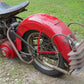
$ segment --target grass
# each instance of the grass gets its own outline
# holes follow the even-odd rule
[[[33,14],[40,13],[45,13],[50,14],[57,17],[66,23],[68,23],[72,21],[76,21],[82,23],[83,23],[84,16],[83,18],[84,12],[84,0],[37,0],[39,1],[35,0],[30,0],[30,3],[28,7],[26,8],[30,9],[28,11],[18,15],[24,18],[25,18]],[[2,0],[5,2],[9,4],[10,5],[15,5],[20,3],[26,0],[11,0],[13,1],[7,0]]]
[[[36,71],[33,66],[30,66],[29,64],[29,66],[21,62],[18,58],[12,59],[11,60],[5,57],[1,56],[0,57],[0,75],[1,73],[0,78],[0,84],[6,84],[4,83],[9,84],[11,84],[10,81],[11,82],[15,82],[13,83],[12,84],[14,84],[15,83],[16,84],[24,84],[26,83],[21,83],[24,79],[25,81],[24,77],[24,75],[25,77],[27,73],[30,73],[28,72],[32,73],[33,70]],[[34,82],[34,80],[30,81],[32,82]],[[29,75],[30,74],[27,75],[28,77]],[[33,84],[35,83],[31,83]],[[4,61],[4,62],[3,63],[3,61]]]
[[[30,2],[29,6],[27,6],[28,11],[18,14],[18,16],[23,17],[21,18],[25,18],[33,14],[42,13],[46,13],[54,16],[58,18],[67,24],[69,24],[71,22],[78,22],[84,24],[84,20],[83,22],[84,18],[84,0],[37,0],[39,1],[35,0],[29,0]],[[81,27],[77,25],[74,25],[70,26],[70,28],[71,30],[76,32],[80,32],[80,34],[84,35],[84,29]],[[27,0],[10,0],[12,1],[8,0],[2,0],[5,2],[9,4],[10,5],[14,5],[19,4]]]

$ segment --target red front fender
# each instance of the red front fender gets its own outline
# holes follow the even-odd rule
[[[17,35],[18,33],[21,37],[25,34],[24,33],[30,30],[36,30],[41,32],[45,34],[51,38],[52,38],[53,35],[58,34],[66,34],[64,35],[72,34],[72,32],[70,30],[66,25],[67,24],[65,24],[57,18],[46,14],[37,14],[30,16],[23,21],[19,26],[17,30]],[[65,43],[64,40],[65,38],[62,36],[56,36],[55,39],[55,41],[54,41],[59,50],[59,51],[65,59],[69,62],[70,62],[68,59],[67,52],[68,54],[71,50],[68,43]],[[22,49],[21,42],[21,40],[17,38],[16,37],[16,41],[17,49],[20,51]]]

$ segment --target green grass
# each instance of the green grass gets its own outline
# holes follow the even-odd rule
[[[24,14],[20,14],[21,17],[26,18],[28,16],[33,15],[31,14],[41,13],[45,13],[53,15],[57,17],[66,23],[68,23],[72,21],[76,21],[82,23],[83,23],[84,15],[84,0],[30,0],[30,3],[28,7],[26,8],[30,9],[28,11],[23,13]],[[26,0],[2,0],[5,2],[11,5],[15,5],[20,3]]]
[[[84,0],[37,0],[39,1],[35,0],[30,0],[30,3],[28,7],[26,8],[29,10],[23,13],[18,14],[18,16],[23,17],[21,18],[25,18],[33,14],[40,13],[45,13],[50,14],[58,18],[63,21],[67,24],[71,22],[78,22],[84,24],[84,20],[83,22],[84,18]],[[10,5],[15,5],[23,2],[26,0],[2,0],[5,2],[9,4]],[[78,25],[76,27],[76,24],[73,28],[72,26],[72,30],[76,31],[76,30],[82,33],[83,35],[84,31],[81,31],[82,27],[81,29]]]
[[[17,15],[23,18],[25,18],[33,14],[41,13],[45,13],[50,14],[58,18],[67,24],[69,24],[71,22],[78,22],[84,24],[84,0],[29,0],[30,2],[29,6],[27,6],[28,11],[26,11],[22,13],[21,13]],[[77,25],[72,25],[74,26],[70,26],[70,28],[71,30],[76,32],[80,32],[80,34],[84,35],[84,29],[81,27]],[[5,2],[9,4],[10,5],[15,5],[23,2],[27,0],[2,0]]]

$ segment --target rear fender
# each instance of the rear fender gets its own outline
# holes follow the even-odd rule
[[[45,34],[51,38],[52,38],[53,35],[58,34],[62,34],[67,35],[72,34],[71,30],[67,27],[67,25],[57,18],[53,16],[51,16],[47,14],[37,14],[30,16],[23,21],[19,26],[17,30],[17,34],[21,36],[22,38],[25,33],[26,32],[31,30],[35,30],[41,32]],[[68,54],[71,50],[69,44],[64,42],[64,39],[66,39],[62,36],[56,36],[54,39],[54,43],[55,43],[59,51],[65,59],[69,62],[71,62],[67,59],[70,57],[67,56],[67,52]],[[16,43],[18,51],[20,51],[22,49],[21,40],[20,39],[16,37]]]

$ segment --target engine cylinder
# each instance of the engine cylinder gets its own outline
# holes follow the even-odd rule
[[[10,59],[15,58],[13,57],[17,57],[17,56],[12,46],[9,41],[5,41],[2,45],[1,47],[1,51],[2,55],[9,58]]]

